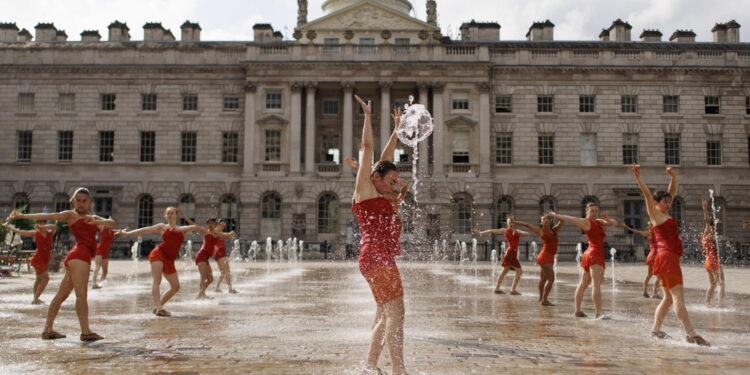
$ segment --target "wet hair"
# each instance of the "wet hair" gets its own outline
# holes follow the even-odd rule
[[[210,217],[206,219],[205,223],[208,224],[215,224],[217,223],[217,219],[214,217]]]
[[[71,197],[72,200],[76,195],[81,194],[87,195],[87,196],[91,197],[91,193],[90,192],[87,188],[83,187],[78,187],[74,192]]]
[[[371,176],[374,176],[376,173],[380,175],[381,178],[386,176],[389,172],[393,171],[398,172],[398,167],[392,162],[385,160],[383,160],[376,163],[373,169]]]
[[[660,190],[655,193],[653,197],[655,202],[659,203],[663,201],[665,199],[670,198],[672,197],[670,193],[666,192],[667,191]]]

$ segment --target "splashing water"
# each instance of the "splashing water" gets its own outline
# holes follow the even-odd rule
[[[255,262],[257,258],[257,255],[259,248],[258,242],[254,240],[251,244],[250,248],[250,252],[252,255],[252,262]],[[249,253],[248,256],[249,258]]]
[[[716,205],[715,198],[715,194],[713,189],[709,189],[709,193],[711,201],[711,207],[713,216],[714,230],[714,235],[716,243],[717,263],[721,266],[720,246],[718,230],[719,219],[718,218],[718,212],[719,210]]]
[[[266,242],[265,253],[266,251],[266,258],[267,262],[270,262],[271,258],[273,245],[272,244],[272,239],[271,237],[267,237]]]
[[[426,139],[432,134],[434,127],[432,116],[423,104],[413,104],[414,97],[409,95],[409,104],[404,106],[404,111],[401,116],[399,128],[395,132],[402,143],[416,150],[418,143]]]
[[[531,248],[531,250],[529,254],[529,261],[533,261],[536,259],[538,251],[538,246],[536,242],[537,241],[532,241],[530,246]]]
[[[492,275],[492,279],[494,280],[497,269],[498,259],[497,249],[492,249],[491,254]]]
[[[278,255],[276,260],[279,262],[283,259],[284,243],[284,241],[282,240],[278,240],[277,243],[277,253]]]
[[[300,261],[304,258],[303,257],[304,241],[302,240],[300,240],[299,243],[299,259]]]
[[[142,238],[139,236],[136,240],[131,247],[131,257],[133,261],[130,272],[128,272],[127,279],[129,281],[134,278],[137,283],[137,275],[139,255],[139,249]]]
[[[582,257],[582,243],[578,242],[576,246],[576,256],[575,261],[576,259],[577,268],[579,276],[579,282],[583,275],[583,272],[580,266]]]
[[[439,248],[439,244],[438,240],[435,240],[433,244],[433,253],[434,261],[438,261],[440,259]]]
[[[460,265],[464,265],[463,264],[467,259],[468,261],[467,254],[467,246],[466,242],[461,242],[460,247]]]
[[[472,262],[475,267],[477,262],[478,257],[477,248],[477,239],[473,238],[472,241]]]
[[[615,267],[615,258],[617,251],[615,248],[611,248],[610,251],[612,267],[611,273],[612,283],[612,290],[615,291],[616,289]]]
[[[238,262],[242,260],[240,249],[240,243],[239,239],[235,239],[234,238],[232,251],[230,253],[230,259],[236,262]]]

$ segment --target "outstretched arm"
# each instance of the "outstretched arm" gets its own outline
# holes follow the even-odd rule
[[[543,230],[539,227],[530,224],[525,222],[521,221],[512,220],[512,222],[519,226],[522,226],[529,229],[529,230],[533,232],[539,236],[543,236]],[[522,233],[521,230],[517,232]]]
[[[394,130],[391,135],[387,144],[380,156],[380,161],[388,161],[393,162],[394,153],[397,145],[398,141],[397,131],[400,125],[401,110],[397,107],[392,112],[391,116],[394,121]]]
[[[553,211],[548,211],[547,215],[561,221],[569,222],[577,226],[581,229],[585,231],[590,230],[591,226],[590,222],[584,218],[580,218],[566,215],[557,214]]]
[[[202,235],[206,235],[208,232],[208,230],[198,225],[191,219],[185,214],[182,208],[178,207],[177,210],[178,215],[189,225],[187,226],[180,227],[179,231],[183,232],[187,232],[194,231],[198,232]]]
[[[73,212],[69,210],[56,213],[45,213],[25,214],[18,211],[14,210],[11,214],[6,220],[21,219],[44,220],[65,221],[69,221]]]
[[[472,229],[472,233],[476,235],[485,235],[490,234],[503,235],[507,232],[505,228],[501,229],[493,229],[482,231],[477,230],[479,229]]]
[[[123,230],[121,233],[125,235],[136,235],[148,233],[162,233],[163,230],[165,225],[163,223],[159,223],[148,227],[145,227],[133,230]]]
[[[644,238],[648,238],[650,237],[650,233],[648,232],[637,230],[628,226],[625,222],[623,222],[619,225],[621,226],[625,229],[633,233],[638,234],[644,237]]]
[[[658,225],[662,223],[656,223],[654,219],[657,211],[659,211],[655,207],[655,202],[652,195],[650,190],[643,180],[640,174],[640,165],[634,165],[630,168],[636,180],[638,186],[645,199],[647,212],[651,220],[654,225]]]
[[[704,199],[703,201],[702,199],[702,206],[704,222],[704,226],[703,233],[704,235],[708,235],[710,232],[711,222],[711,218],[709,212],[708,205],[708,201]]]
[[[35,231],[22,230],[14,227],[14,226],[6,222],[7,223],[5,223],[0,224],[9,230],[22,236],[27,237],[32,237],[35,235]]]
[[[110,227],[110,228],[116,225],[117,223],[115,220],[111,219],[106,219],[102,217],[95,215],[89,215],[85,218],[86,223],[99,226]]]

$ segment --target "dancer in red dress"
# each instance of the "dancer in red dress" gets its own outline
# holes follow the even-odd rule
[[[555,306],[547,300],[555,279],[555,274],[553,268],[559,240],[558,233],[565,222],[560,221],[553,227],[548,215],[546,214],[540,218],[540,227],[534,226],[524,222],[512,220],[516,226],[522,226],[527,228],[536,234],[541,238],[543,245],[536,262],[540,267],[540,280],[538,284],[539,298],[540,305],[545,306]]]
[[[99,242],[96,249],[96,254],[94,259],[95,263],[95,267],[93,275],[93,284],[92,289],[98,289],[102,287],[97,281],[99,270],[102,270],[101,283],[106,280],[108,273],[108,265],[109,255],[112,245],[115,236],[120,234],[121,230],[112,230],[111,228],[102,226],[98,228],[99,232]]]
[[[172,316],[163,306],[181,289],[175,263],[184,239],[184,233],[194,231],[200,231],[196,225],[177,226],[178,211],[184,220],[186,217],[182,211],[174,207],[167,207],[164,215],[166,222],[130,231],[121,231],[126,235],[137,235],[147,233],[159,233],[162,237],[162,243],[152,250],[148,257],[151,264],[152,286],[152,297],[154,304],[153,313],[158,316]],[[170,285],[170,289],[160,296],[160,286],[163,275]]]
[[[704,221],[704,229],[701,235],[700,241],[706,254],[704,266],[709,278],[710,285],[706,292],[706,304],[710,305],[715,290],[718,287],[717,301],[719,306],[724,306],[725,288],[724,273],[719,261],[717,244],[716,239],[716,233],[714,223],[710,218],[708,210],[708,201],[704,200],[702,201]]]
[[[98,225],[111,227],[116,225],[116,221],[93,215],[87,215],[92,200],[89,190],[85,188],[78,188],[70,199],[74,209],[58,213],[22,214],[14,212],[9,219],[25,219],[66,221],[76,240],[74,247],[70,249],[64,261],[65,273],[57,293],[50,303],[42,338],[48,340],[67,337],[53,330],[53,325],[62,303],[67,299],[71,292],[75,290],[76,300],[76,311],[82,331],[80,339],[85,342],[100,340],[104,338],[90,330],[88,318],[87,288],[92,258],[94,257],[96,249],[96,242],[95,238]]]
[[[661,330],[662,323],[670,306],[674,305],[674,311],[687,334],[687,342],[707,346],[711,345],[695,332],[691,324],[684,302],[683,281],[680,263],[680,258],[683,254],[683,247],[676,220],[668,215],[673,199],[677,192],[677,178],[676,173],[670,166],[665,171],[671,177],[667,192],[659,191],[653,195],[641,177],[639,165],[634,165],[631,170],[645,199],[647,212],[652,225],[658,251],[654,261],[654,274],[661,277],[661,284],[663,291],[663,298],[656,310],[652,332],[652,336],[661,339],[670,337]]]
[[[640,235],[649,241],[649,252],[645,260],[647,267],[647,275],[643,283],[643,297],[648,298],[652,298],[652,296],[648,294],[648,285],[653,274],[653,263],[656,256],[657,250],[656,238],[653,234],[653,230],[649,220],[649,231],[642,231],[631,228],[624,222],[621,224],[623,228],[633,233]],[[658,291],[659,277],[656,276],[652,292],[653,298],[658,298]]]
[[[36,277],[33,289],[33,298],[32,305],[36,305],[45,303],[39,299],[49,281],[48,266],[50,260],[52,247],[53,238],[56,231],[56,225],[46,225],[44,221],[37,221],[34,230],[21,230],[16,228],[8,223],[1,224],[9,230],[26,237],[34,237],[34,241],[36,245],[36,249],[29,263],[35,270]]]
[[[362,235],[359,259],[359,269],[371,288],[377,306],[375,323],[369,348],[366,364],[367,371],[378,371],[377,364],[384,345],[388,345],[392,367],[392,375],[402,375],[406,373],[403,354],[404,320],[405,315],[402,282],[395,258],[400,252],[399,236],[401,229],[401,222],[390,201],[383,196],[393,190],[399,180],[398,168],[390,161],[379,161],[372,170],[373,138],[371,121],[372,107],[371,102],[365,103],[359,97],[355,96],[364,111],[364,124],[362,136],[362,147],[363,155],[357,174],[352,209],[357,216]]]
[[[595,203],[591,202],[586,205],[586,218],[580,218],[564,215],[560,215],[550,211],[549,215],[556,219],[572,223],[583,230],[588,240],[588,247],[584,253],[580,264],[584,272],[575,293],[575,310],[574,315],[577,317],[587,317],[581,308],[584,293],[590,284],[593,284],[592,289],[592,298],[594,302],[596,317],[606,319],[607,317],[602,315],[601,300],[601,284],[604,277],[605,263],[605,249],[604,240],[606,236],[605,227],[609,227],[617,225],[616,221],[609,218],[607,212],[602,213],[601,218],[599,218],[599,208]]]
[[[213,257],[217,263],[220,273],[216,286],[216,292],[218,293],[222,292],[220,286],[222,280],[226,282],[228,287],[228,292],[233,294],[238,293],[232,286],[231,272],[228,258],[226,252],[226,246],[225,241],[234,237],[235,235],[234,231],[227,233],[222,231],[226,228],[226,223],[222,218],[214,228],[213,235],[216,239]]]
[[[499,294],[505,294],[501,289],[502,283],[506,275],[511,269],[516,273],[512,283],[510,293],[512,295],[522,295],[516,290],[523,273],[522,267],[518,259],[518,246],[520,237],[531,237],[530,233],[524,231],[516,230],[512,214],[507,217],[507,228],[496,229],[492,229],[484,231],[480,231],[476,229],[472,229],[472,233],[476,235],[494,234],[499,235],[504,235],[507,243],[507,247],[501,263],[503,269],[497,279],[494,293]]]
[[[212,255],[216,245],[217,237],[213,235],[214,228],[217,223],[216,219],[212,217],[206,220],[206,228],[198,227],[197,228],[203,237],[203,242],[202,246],[195,256],[195,263],[198,268],[200,276],[199,289],[197,299],[209,299],[205,292],[207,288],[213,281],[212,271],[209,260]],[[189,221],[188,221],[189,224],[195,224]]]

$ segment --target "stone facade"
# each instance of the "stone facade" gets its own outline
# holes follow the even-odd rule
[[[276,34],[257,42],[201,42],[198,24],[186,23],[194,32],[178,43],[161,34],[146,41],[41,41],[0,43],[0,126],[6,135],[0,142],[0,208],[28,200],[33,210],[51,209],[78,186],[89,186],[98,198],[112,199],[100,208],[131,228],[145,212],[143,196],[153,199],[153,221],[158,221],[164,208],[193,200],[198,221],[209,215],[232,216],[243,239],[298,237],[308,242],[343,242],[355,175],[340,161],[357,155],[362,117],[351,94],[374,100],[373,126],[379,148],[391,133],[390,108],[412,96],[429,107],[437,124],[433,136],[420,149],[419,221],[428,223],[427,239],[469,240],[464,224],[484,228],[496,226],[507,204],[520,219],[535,222],[545,201],[561,213],[579,215],[584,201],[593,199],[614,217],[644,218],[638,211],[639,193],[624,160],[623,145],[634,145],[646,179],[655,188],[665,187],[665,139],[679,134],[680,214],[687,226],[700,225],[700,201],[712,188],[723,201],[725,233],[734,240],[750,241],[750,233],[741,229],[741,220],[750,218],[750,45],[746,43],[629,42],[613,40],[582,42],[543,40],[515,41],[480,40],[482,32],[467,32],[463,41],[442,39],[437,27],[406,15],[397,0],[390,6],[368,1],[335,2],[326,17],[299,24],[294,41],[278,41]],[[155,161],[141,161],[144,132],[155,132]],[[195,161],[183,161],[185,133],[196,133]],[[62,132],[73,132],[72,159],[60,161]],[[102,161],[103,132],[115,132],[111,161]],[[540,164],[540,144],[551,135],[552,163]],[[497,39],[500,25],[470,23],[467,27],[489,30],[487,39]],[[718,145],[719,165],[709,165],[708,147]],[[580,231],[567,227],[562,242],[577,242]],[[677,97],[677,112],[665,112],[665,97]],[[25,156],[21,137],[32,134],[30,159]],[[620,230],[614,230],[611,243],[628,242]],[[709,110],[707,102],[719,97],[719,114]],[[411,179],[411,163],[401,163],[402,175]],[[114,109],[105,108],[105,95],[114,95]],[[237,137],[236,161],[232,156],[232,142],[224,137]],[[186,106],[185,97],[196,97],[198,108]],[[404,241],[427,237],[405,232]],[[127,34],[128,26],[117,22],[112,27]],[[410,162],[413,151],[398,147]],[[332,195],[335,203],[322,207],[322,202]],[[459,211],[462,196],[469,205]],[[549,98],[550,107],[539,104]]]

